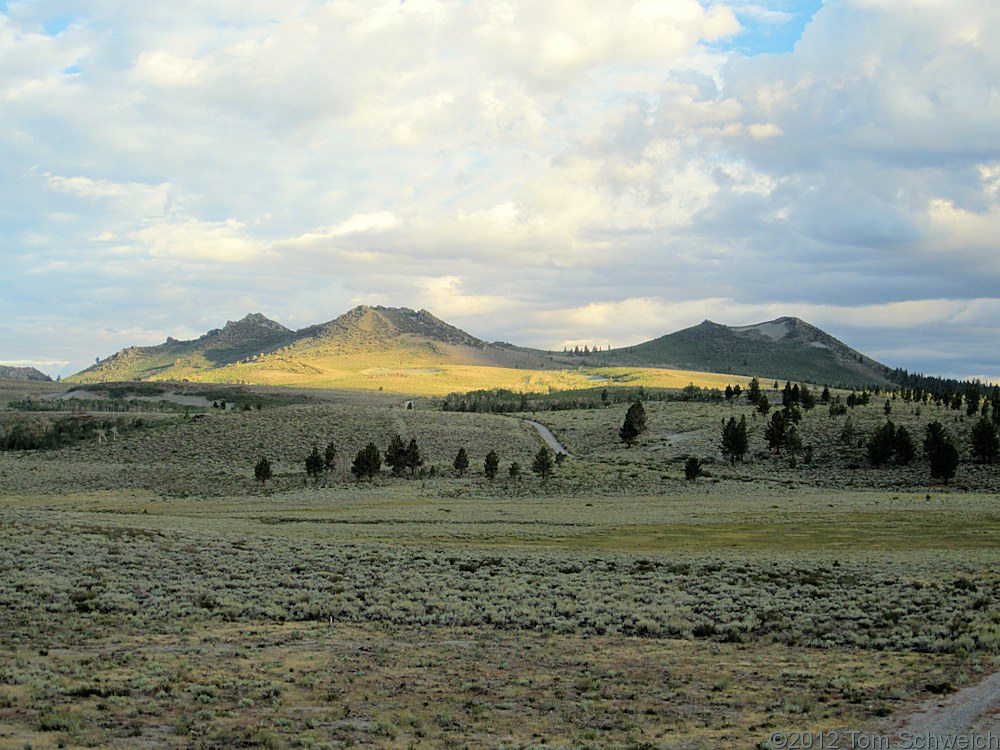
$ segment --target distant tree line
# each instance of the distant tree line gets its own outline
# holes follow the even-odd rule
[[[441,475],[436,466],[426,468],[416,437],[407,442],[397,433],[383,452],[371,441],[357,452],[350,466],[350,472],[359,481],[366,479],[370,481],[381,475],[383,466],[388,466],[393,477],[432,478]],[[339,454],[336,445],[330,442],[322,453],[315,444],[302,461],[307,477],[317,480],[325,474],[332,472],[336,469]],[[552,452],[547,446],[542,446],[535,455],[531,469],[544,481],[552,475],[559,457],[554,458]],[[500,458],[495,450],[490,450],[483,459],[483,476],[492,482],[500,474]],[[266,456],[260,456],[254,464],[254,475],[257,481],[265,483],[274,477],[272,464]],[[463,477],[470,467],[470,459],[465,448],[460,447],[451,465],[458,477]],[[519,462],[513,461],[508,465],[507,474],[511,480],[518,480],[522,471]]]
[[[957,410],[964,408],[968,416],[980,415],[969,433],[971,458],[983,464],[991,464],[1000,459],[1000,388],[994,387],[985,392],[978,383],[964,383],[959,391],[935,394],[920,387],[889,392],[882,406],[886,421],[866,439],[859,439],[851,417],[847,417],[839,439],[845,447],[863,447],[869,465],[875,469],[889,465],[908,466],[917,458],[916,441],[905,426],[896,426],[890,418],[893,402],[901,399],[908,403],[917,402],[917,415],[920,403],[931,403]],[[804,445],[797,428],[802,418],[802,411],[814,408],[817,403],[828,403],[830,417],[842,416],[856,408],[869,405],[873,395],[883,392],[878,388],[853,391],[843,400],[838,396],[832,396],[828,387],[824,387],[818,399],[805,385],[797,386],[788,382],[782,391],[782,409],[773,413],[764,428],[763,436],[769,450],[774,455],[787,454],[793,464],[800,450],[805,453],[807,463],[812,461],[812,445]],[[932,479],[947,482],[955,476],[960,460],[959,452],[950,434],[940,421],[934,420],[925,426],[922,446]],[[745,415],[738,422],[732,417],[723,423],[720,447],[723,456],[732,462],[743,461],[749,449]],[[745,391],[738,386],[728,386],[724,392],[727,402],[744,395],[760,415],[767,416],[771,407],[757,377],[753,378]]]
[[[612,405],[642,401],[692,401],[718,403],[725,397],[720,389],[706,389],[690,384],[681,389],[647,388],[641,386],[637,388],[617,386],[558,392],[547,394],[516,392],[505,389],[482,390],[450,394],[443,399],[442,411],[486,413],[515,413],[607,408]]]
[[[19,419],[0,428],[0,451],[39,450],[55,450],[89,440],[102,440],[106,432],[114,430],[116,434],[145,427],[147,423],[141,418],[129,420],[115,419],[101,419],[87,415],[71,415],[50,422],[27,418]]]

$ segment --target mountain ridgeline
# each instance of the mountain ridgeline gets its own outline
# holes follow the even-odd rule
[[[171,338],[157,346],[129,347],[67,379],[77,383],[140,380],[206,380],[226,382],[332,386],[343,381],[345,373],[386,377],[396,373],[433,373],[438,367],[501,368],[538,371],[574,369],[582,365],[597,367],[643,367],[733,374],[852,387],[892,386],[895,372],[802,320],[787,317],[750,326],[730,327],[707,321],[696,326],[629,347],[576,356],[484,341],[439,319],[425,310],[361,305],[329,322],[292,330],[256,312],[187,342]]]
[[[893,370],[855,350],[809,323],[793,317],[783,317],[772,321],[746,326],[730,327],[707,320],[698,325],[633,346],[592,355],[587,359],[595,364],[659,367],[726,373],[825,384],[852,388],[892,386]]]
[[[39,381],[51,381],[51,378],[46,374],[33,367],[19,367],[7,365],[0,365],[0,380]]]
[[[169,338],[161,345],[127,348],[66,379],[78,383],[135,380],[207,380],[227,382],[325,385],[324,375],[335,370],[363,371],[396,368],[430,368],[441,364],[534,369],[554,369],[559,366],[545,353],[504,344],[489,344],[433,316],[429,311],[360,305],[333,320],[294,331],[256,312],[195,339],[183,341]]]

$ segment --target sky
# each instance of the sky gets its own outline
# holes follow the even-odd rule
[[[35,366],[54,376],[70,374],[124,347],[193,337],[256,311],[295,329],[333,319],[359,303],[423,308],[479,337],[548,349],[633,344],[709,320],[735,326],[796,315],[890,366],[930,374],[1000,381],[1000,5],[994,0],[404,0],[174,0],[165,4],[126,0],[7,0],[0,13],[0,362]]]

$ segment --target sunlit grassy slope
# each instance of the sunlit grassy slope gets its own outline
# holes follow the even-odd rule
[[[685,346],[664,349],[657,341],[618,350],[578,356],[483,341],[424,311],[361,305],[327,323],[292,331],[256,313],[187,342],[171,338],[157,346],[127,348],[65,380],[76,383],[159,380],[331,388],[435,396],[480,389],[498,389],[534,393],[604,386],[682,387],[690,384],[711,388],[746,382],[754,375],[827,384],[852,381],[875,382],[880,379],[853,371],[864,357],[800,320],[784,319],[745,330],[707,324],[678,334]],[[742,376],[714,374],[739,372]]]
[[[189,379],[202,382],[255,384],[359,390],[381,390],[419,396],[443,396],[450,393],[484,389],[506,389],[517,392],[545,392],[605,386],[683,387],[691,383],[699,387],[724,389],[727,384],[746,384],[750,378],[723,374],[647,368],[607,368],[568,370],[542,370],[450,363],[425,357],[401,357],[399,351],[358,355],[320,357],[304,361],[285,359],[235,365],[203,372],[186,373]]]

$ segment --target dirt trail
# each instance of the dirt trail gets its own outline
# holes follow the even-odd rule
[[[555,453],[559,454],[572,455],[569,450],[562,445],[554,435],[549,428],[542,424],[525,418],[525,422],[535,427],[545,442]]]
[[[927,701],[921,704],[908,714],[897,718],[886,727],[886,734],[896,740],[903,736],[955,737],[973,734],[986,737],[989,733],[1000,737],[1000,672],[996,672],[977,683],[948,696]]]

